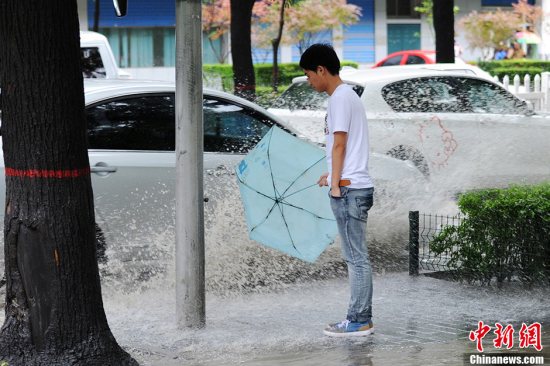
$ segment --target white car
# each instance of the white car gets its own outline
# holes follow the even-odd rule
[[[84,78],[105,78],[109,79],[124,78],[129,78],[132,76],[125,71],[119,69],[108,40],[105,36],[99,33],[90,31],[80,31],[80,41],[81,59],[83,75]]]
[[[418,67],[400,66],[361,70],[346,69],[341,72],[341,79],[353,87],[364,103],[369,123],[370,143],[373,151],[413,162],[424,175],[441,190],[459,192],[474,188],[503,186],[513,183],[533,183],[550,179],[550,119],[548,115],[535,114],[525,101],[519,99],[491,80],[458,70],[437,70],[438,65],[422,65]],[[269,110],[314,141],[324,141],[323,129],[328,95],[315,92],[309,85],[305,77],[298,77]]]
[[[85,98],[88,127],[89,156],[94,194],[98,237],[107,243],[108,269],[117,275],[127,277],[129,281],[143,279],[167,268],[173,264],[175,207],[175,114],[174,110],[175,88],[174,83],[131,80],[86,80],[85,85]],[[284,122],[253,103],[223,92],[204,90],[204,174],[205,211],[208,266],[230,266],[235,261],[243,266],[259,245],[249,243],[234,168],[274,124],[292,134],[298,133]],[[396,196],[418,181],[421,187],[423,178],[412,164],[381,155],[372,157],[372,170],[380,192],[394,192]],[[0,176],[0,190],[4,191],[4,179]],[[4,205],[4,195],[0,194],[0,205]]]
[[[475,75],[488,80],[492,81],[495,79],[489,73],[474,65],[463,62],[451,63],[418,64],[409,65],[391,66],[387,66],[388,70],[382,71],[385,73],[407,73],[411,72],[424,71],[428,72],[433,71],[437,72],[440,71],[463,73],[469,75]],[[382,69],[377,69],[375,70],[379,71]]]

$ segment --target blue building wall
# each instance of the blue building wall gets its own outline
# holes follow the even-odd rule
[[[169,55],[170,61],[164,62],[164,66],[173,66],[173,53],[168,48],[175,43],[169,30],[165,30],[160,37],[158,28],[175,28],[175,0],[158,0],[154,1],[136,0],[129,1],[127,16],[119,18],[115,16],[112,0],[98,0],[100,4],[100,16],[99,25],[100,31],[105,33],[113,45],[113,50],[121,66],[130,67],[153,66],[147,63],[159,64],[159,54]],[[359,23],[344,28],[343,51],[344,59],[360,62],[374,62],[374,0],[348,0],[349,3],[360,6],[362,10],[362,16]],[[253,49],[253,62],[258,63],[272,61],[272,49]],[[217,62],[209,45],[206,41],[203,45],[205,63]],[[314,42],[332,42],[332,32],[327,31],[318,34],[311,40]],[[88,24],[91,29],[94,23],[95,0],[88,0]],[[150,42],[154,39],[158,41],[159,37],[163,39],[160,54],[158,46],[138,44]],[[292,46],[292,60],[297,62],[300,56],[300,52],[297,46]]]
[[[362,8],[362,15],[360,21],[353,25],[344,28],[344,49],[343,58],[346,60],[351,60],[362,63],[371,63],[375,61],[375,15],[374,0],[348,0],[348,3],[356,5]]]

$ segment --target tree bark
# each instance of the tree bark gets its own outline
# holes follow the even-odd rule
[[[454,46],[454,11],[453,13],[454,4],[454,0],[433,0],[433,17],[435,34],[436,50],[436,63],[455,63]]]
[[[9,365],[138,365],[118,344],[109,329],[103,307],[95,243],[94,211],[87,146],[77,7],[77,1],[51,0],[32,2],[5,0],[0,3],[0,75],[2,95],[2,133],[6,178],[6,202],[4,228],[5,271],[6,281],[6,318],[0,333],[0,360],[8,361]]]
[[[234,86],[235,95],[251,100],[255,100],[255,77],[252,59],[251,34],[251,26],[252,10],[255,0],[231,0],[230,4],[231,18],[231,23],[230,27],[231,35],[231,50],[233,62]]]
[[[273,54],[273,63],[272,68],[273,66],[272,83],[273,91],[278,92],[279,77],[278,58],[278,51],[282,36],[284,25],[284,17],[285,7],[287,0],[281,0],[281,7],[279,15],[280,15],[279,20],[279,26],[278,33],[276,38],[272,40]]]

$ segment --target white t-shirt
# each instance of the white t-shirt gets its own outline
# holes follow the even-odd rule
[[[366,188],[373,187],[373,183],[369,175],[368,166],[369,155],[368,132],[368,127],[365,110],[361,100],[352,87],[346,84],[340,84],[329,98],[326,119],[325,117],[326,152],[329,176],[328,181],[330,186],[332,170],[332,152],[334,141],[334,132],[347,132],[347,142],[345,154],[343,170],[341,174],[341,179],[347,179],[351,181],[349,188]]]

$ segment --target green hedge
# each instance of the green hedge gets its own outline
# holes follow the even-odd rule
[[[203,73],[206,78],[215,78],[216,76],[221,77],[222,85],[224,91],[229,91],[233,90],[233,75],[232,66],[227,64],[203,64]]]
[[[226,64],[206,64],[202,66],[205,77],[210,77],[217,76],[221,77],[224,90],[227,91],[232,92],[233,88],[233,76],[232,65]],[[303,70],[300,68],[298,63],[281,63],[279,66],[279,84],[283,89],[293,81],[291,80],[295,77],[304,75]],[[256,64],[254,67],[257,87],[267,87],[272,85],[272,64]],[[350,66],[356,68],[358,67],[358,63],[350,61],[343,61],[341,66]]]
[[[507,74],[512,82],[515,75],[519,75],[523,83],[523,78],[527,75],[531,75],[531,81],[535,75],[540,74],[545,70],[539,67],[529,67],[527,68],[512,69],[508,68],[495,68],[490,74],[493,76],[497,76],[501,81]]]
[[[506,189],[492,189],[466,193],[459,198],[458,205],[465,218],[459,226],[446,227],[429,245],[435,254],[450,253],[450,260],[448,265],[459,277],[471,283],[476,282],[488,285],[495,278],[500,285],[505,279],[511,279],[514,275],[521,281],[529,284],[550,280],[550,183],[534,186],[516,186]]]
[[[500,79],[506,75],[509,75],[512,79],[517,73],[522,78],[527,74],[531,75],[532,77],[543,72],[550,72],[550,61],[523,59],[516,60],[505,60],[481,61],[477,63],[477,66],[494,76],[498,76]]]

